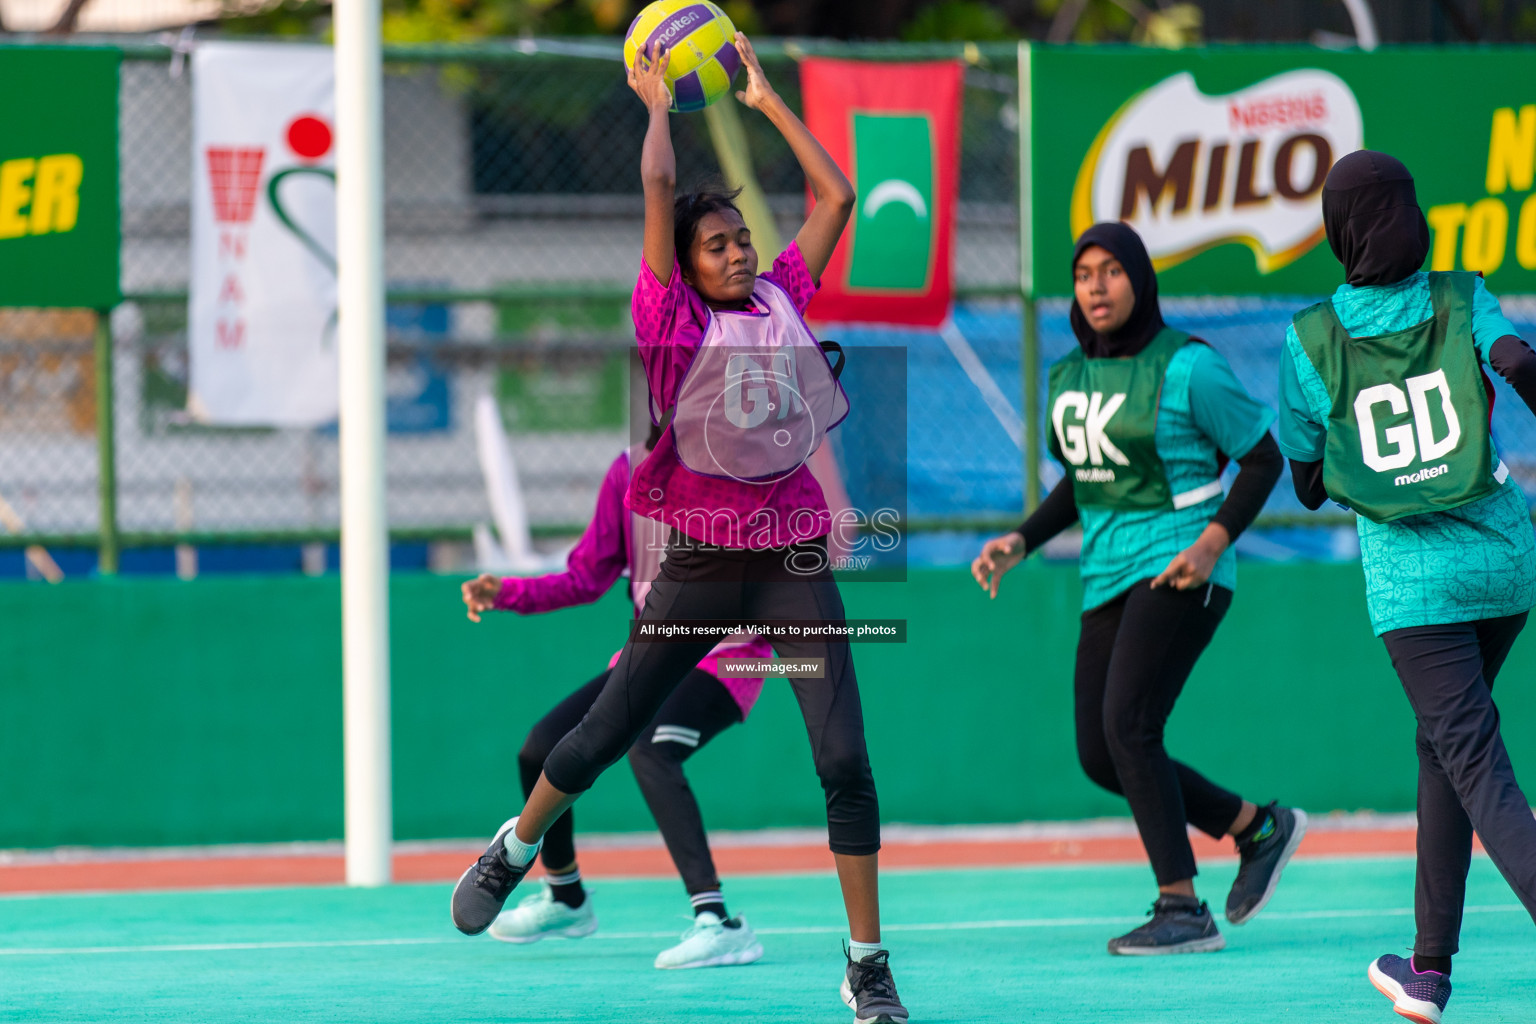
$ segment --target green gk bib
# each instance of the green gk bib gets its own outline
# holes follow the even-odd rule
[[[1488,398],[1472,334],[1471,319],[1474,278],[1469,272],[1430,273],[1434,317],[1405,330],[1372,337],[1350,338],[1328,300],[1303,310],[1292,321],[1300,344],[1324,383],[1331,401],[1322,479],[1329,496],[1377,523],[1458,507],[1489,495],[1501,485],[1507,471],[1492,466]]]
[[[1165,468],[1155,446],[1156,422],[1165,372],[1175,353],[1191,339],[1187,334],[1165,327],[1142,352],[1131,358],[1088,359],[1079,348],[1055,364],[1049,374],[1050,452],[1062,462],[1073,483],[1074,497],[1079,507],[1099,507],[1122,511],[1184,508],[1222,493],[1217,480],[1185,493],[1172,495]]]

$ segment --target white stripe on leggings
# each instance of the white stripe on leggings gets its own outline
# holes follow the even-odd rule
[[[671,725],[657,726],[653,733],[652,743],[675,742],[692,747],[697,747],[702,736],[699,731]]]

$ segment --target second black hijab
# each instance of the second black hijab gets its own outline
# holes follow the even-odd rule
[[[1362,149],[1343,157],[1329,170],[1322,194],[1322,210],[1329,247],[1345,268],[1347,283],[1354,286],[1393,284],[1417,272],[1429,253],[1430,239],[1425,217],[1417,202],[1414,181],[1406,166],[1390,155]]]
[[[1143,350],[1165,325],[1159,307],[1156,273],[1141,237],[1130,226],[1116,222],[1102,222],[1084,231],[1075,245],[1072,263],[1074,277],[1078,259],[1087,248],[1097,246],[1111,253],[1119,262],[1127,275],[1135,297],[1135,305],[1127,322],[1113,332],[1101,335],[1090,326],[1075,300],[1071,305],[1070,320],[1073,331],[1085,354],[1090,358],[1114,358],[1134,356]]]

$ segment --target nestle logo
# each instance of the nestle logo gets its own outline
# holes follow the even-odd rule
[[[1096,467],[1092,468],[1079,468],[1075,470],[1076,481],[1088,483],[1110,483],[1116,481],[1116,476],[1114,470],[1104,467]]]
[[[675,19],[664,28],[659,35],[660,40],[668,40],[700,20],[701,16],[697,11],[691,11]]]
[[[1272,128],[1291,128],[1321,124],[1328,119],[1327,101],[1321,92],[1307,94],[1285,95],[1258,98],[1244,102],[1232,102],[1227,106],[1230,130],[1260,131]]]
[[[1399,486],[1414,484],[1440,476],[1449,472],[1448,463],[1432,467],[1428,467],[1411,474],[1400,475],[1395,478],[1394,485]]]
[[[1318,196],[1335,159],[1362,147],[1363,127],[1358,101],[1345,81],[1321,69],[1301,68],[1275,75],[1244,88],[1216,96],[1202,92],[1192,72],[1177,72],[1133,98],[1104,127],[1080,166],[1071,201],[1070,220],[1074,235],[1101,221],[1125,220],[1140,233],[1158,269],[1169,268],[1217,245],[1242,244],[1254,254],[1253,271],[1268,275],[1300,258],[1325,238]]]

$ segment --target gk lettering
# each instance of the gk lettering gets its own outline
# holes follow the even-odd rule
[[[1375,472],[1387,472],[1403,468],[1418,460],[1430,462],[1440,459],[1455,450],[1462,436],[1461,426],[1451,400],[1450,389],[1443,370],[1410,378],[1404,381],[1406,390],[1388,382],[1360,390],[1354,402],[1354,410],[1359,429],[1363,462]],[[1376,407],[1386,405],[1392,416],[1403,416],[1412,410],[1412,424],[1402,423],[1377,430]],[[1439,393],[1440,409],[1446,424],[1446,435],[1435,439],[1429,395],[1433,392]],[[1389,448],[1384,454],[1382,441]]]
[[[1128,466],[1130,461],[1107,437],[1105,430],[1109,421],[1125,402],[1126,393],[1115,393],[1106,399],[1102,392],[1065,391],[1059,396],[1052,410],[1052,421],[1063,456],[1073,465],[1082,465],[1085,461],[1097,466],[1103,465],[1106,457],[1117,465]],[[1079,422],[1067,424],[1066,419],[1069,410]]]

